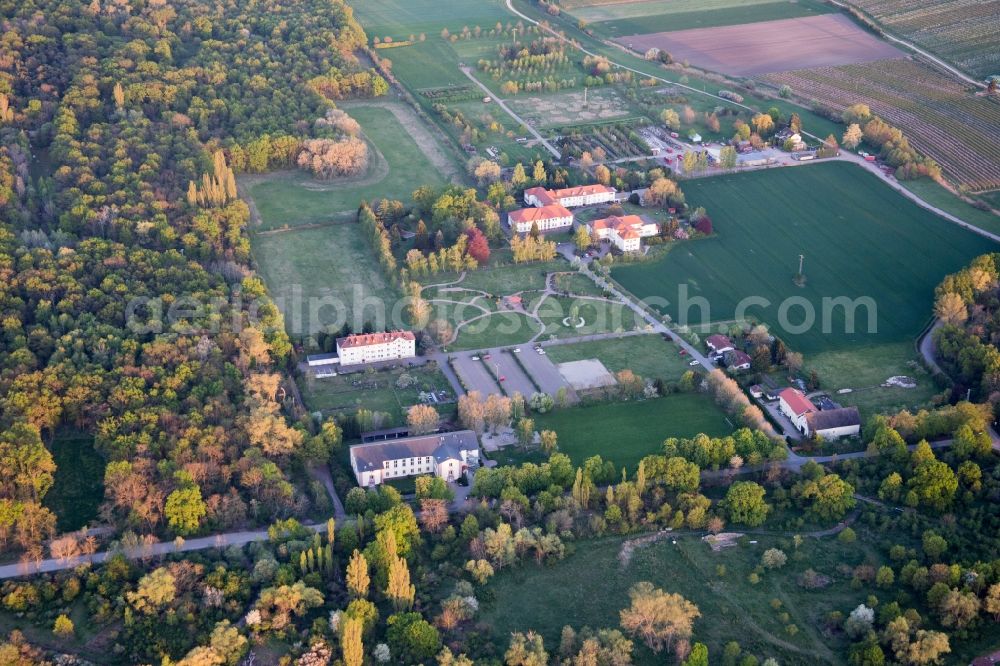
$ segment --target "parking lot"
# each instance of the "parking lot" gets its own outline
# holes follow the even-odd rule
[[[495,348],[450,354],[454,367],[469,391],[478,391],[485,395],[501,392],[498,382],[494,378],[498,367],[500,376],[504,377],[503,386],[509,396],[518,391],[527,398],[537,391],[536,383],[543,392],[553,396],[563,387],[567,388],[569,400],[575,400],[576,396],[559,372],[558,367],[544,355],[538,354],[533,345],[524,345],[517,355],[531,377],[522,369],[510,348]],[[487,353],[491,356],[484,364],[482,360],[472,360],[476,358],[481,358]]]
[[[473,352],[464,352],[451,355],[453,359],[453,367],[468,391],[479,391],[483,396],[495,393],[501,393],[500,389],[493,377],[493,373],[479,360],[472,360],[477,354]]]

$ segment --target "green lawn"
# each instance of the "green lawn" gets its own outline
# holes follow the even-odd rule
[[[684,188],[689,204],[706,206],[714,221],[717,236],[677,246],[661,260],[615,268],[613,276],[641,299],[659,298],[658,308],[679,322],[693,325],[732,320],[742,299],[751,297],[767,299],[768,305],[751,304],[744,314],[764,321],[793,348],[808,354],[824,351],[855,349],[859,346],[912,340],[930,317],[934,289],[944,275],[964,267],[972,257],[997,249],[993,243],[921,209],[857,166],[835,162],[686,181]],[[835,308],[824,318],[822,298],[872,298],[876,307],[876,331],[868,334],[866,310],[860,307],[854,333],[846,332],[844,307]],[[795,297],[815,312],[815,324],[803,332],[794,330],[805,320],[801,303],[787,310],[786,327],[778,313],[783,301]],[[705,297],[710,309],[707,315],[695,305],[680,317],[681,285],[687,288],[689,298]],[[801,253],[805,258],[806,285],[799,287],[793,282]]]
[[[527,342],[538,332],[538,324],[520,312],[504,311],[487,316],[468,324],[461,329],[454,343],[448,347],[452,350],[464,350],[504,346]]]
[[[647,455],[659,452],[663,441],[670,437],[691,437],[699,433],[720,436],[730,433],[732,428],[725,415],[708,397],[700,394],[672,394],[658,399],[630,402],[607,402],[555,410],[546,414],[534,416],[536,429],[550,429],[557,432],[560,451],[570,456],[575,464],[580,465],[587,458],[597,455],[634,471],[640,460]]]
[[[467,25],[470,29],[478,25],[485,29],[491,29],[498,21],[507,22],[514,17],[506,11],[503,0],[450,0],[444,3],[437,0],[352,0],[351,5],[354,9],[356,17],[370,38],[391,36],[397,39],[405,39],[412,34],[426,33],[428,39],[440,39],[441,28],[447,28],[452,32],[459,32]]]
[[[468,289],[478,290],[497,295],[508,295],[523,291],[535,291],[544,289],[546,276],[550,273],[567,270],[568,264],[560,259],[545,263],[502,264],[501,252],[494,252],[490,267],[467,272],[465,279],[454,285]],[[434,276],[433,281],[428,280],[429,285],[452,282],[458,278],[455,274]]]
[[[687,356],[681,356],[675,344],[667,342],[659,335],[651,334],[614,339],[608,339],[590,342],[550,346],[545,349],[549,358],[554,364],[589,359],[599,359],[610,372],[617,372],[624,369],[629,369],[640,376],[649,379],[662,379],[666,381],[677,381],[685,371],[690,369]]]
[[[545,325],[544,339],[564,338],[607,333],[633,331],[640,322],[632,309],[620,303],[604,300],[568,298],[560,296],[547,296],[539,307],[537,313]],[[578,319],[582,319],[582,325],[578,327],[572,322],[564,323],[575,307]]]
[[[569,294],[579,296],[603,296],[604,292],[592,279],[578,272],[569,272],[556,275],[553,279],[553,285],[555,289],[568,292]]]
[[[894,413],[904,408],[914,410],[928,405],[932,396],[939,391],[930,376],[918,362],[918,355],[911,341],[814,354],[806,358],[806,369],[816,371],[820,379],[821,388],[830,392],[833,399],[845,406],[858,406],[864,421],[877,413]],[[903,374],[918,381],[914,389],[880,386],[887,378]],[[837,389],[852,388],[852,393],[836,394]]]
[[[78,530],[96,518],[99,506],[104,496],[103,480],[105,468],[104,458],[94,449],[94,438],[77,432],[58,433],[49,447],[56,465],[53,484],[44,499],[44,505],[55,513],[57,520],[57,528],[60,532]]]
[[[449,175],[459,171],[427,128],[423,126],[411,109],[400,103],[379,102],[380,106],[366,105],[344,105],[345,110],[360,123],[368,140],[375,149],[368,172],[365,176],[338,181],[318,181],[302,171],[281,172],[248,180],[248,190],[260,219],[259,229],[270,229],[354,218],[360,201],[387,197],[408,201],[416,188],[422,185],[438,186],[447,182]],[[405,127],[390,109],[395,108],[406,120]]]
[[[942,186],[932,180],[924,178],[919,180],[900,182],[907,188],[932,205],[961,219],[973,225],[993,233],[1000,233],[1000,217],[988,211],[979,210],[950,192]]]
[[[592,29],[605,36],[615,37],[699,28],[733,25],[817,15],[834,10],[817,0],[775,0],[646,0],[637,2],[618,3],[569,10],[570,14],[587,21]]]
[[[533,629],[541,633],[550,652],[558,647],[561,628],[568,623],[578,629],[587,626],[594,628],[619,628],[619,611],[628,605],[628,589],[638,581],[649,581],[667,591],[680,594],[697,605],[702,616],[695,622],[693,640],[708,645],[711,664],[720,663],[725,643],[737,640],[745,652],[756,655],[759,663],[772,656],[781,664],[837,664],[848,640],[841,635],[829,636],[819,630],[825,614],[836,609],[846,613],[865,600],[864,593],[850,589],[850,577],[838,572],[838,564],[856,565],[874,555],[862,540],[847,546],[831,538],[820,540],[806,539],[797,552],[783,540],[755,536],[758,542],[713,553],[697,536],[678,536],[636,549],[627,567],[617,558],[623,541],[620,537],[578,542],[565,561],[544,567],[527,564],[501,572],[489,585],[496,599],[483,607],[479,621],[492,628],[496,637],[508,636],[511,632]],[[765,549],[777,546],[789,553],[788,565],[780,571],[762,574],[760,584],[750,585],[747,577],[758,564]],[[796,578],[809,566],[834,581],[822,590],[808,591],[795,585]],[[672,657],[656,656],[636,640],[635,663],[642,664],[674,663]],[[793,622],[799,631],[793,636],[785,628]],[[777,611],[770,605],[773,598],[783,602]],[[724,565],[726,574],[720,578],[716,569]],[[780,615],[785,611],[792,617],[786,623]]]
[[[371,250],[356,224],[339,224],[332,226],[299,230],[267,235],[255,234],[251,236],[252,248],[262,276],[285,316],[286,329],[294,339],[312,334],[326,326],[338,328],[347,320],[353,330],[361,330],[367,320],[380,329],[394,327],[387,319],[393,312],[397,294],[385,278]]]
[[[306,407],[311,411],[321,411],[326,416],[333,414],[355,412],[359,407],[391,414],[395,425],[401,425],[406,421],[403,417],[405,409],[419,402],[418,394],[422,391],[447,391],[453,400],[452,388],[443,373],[432,363],[410,368],[396,368],[371,373],[365,372],[342,374],[332,377],[318,379],[308,372],[299,383]],[[417,381],[407,388],[398,388],[396,382],[404,372]],[[451,405],[447,404],[440,409],[447,411],[451,409]]]

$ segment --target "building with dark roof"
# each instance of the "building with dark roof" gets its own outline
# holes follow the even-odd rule
[[[433,474],[448,481],[454,481],[471,466],[479,464],[479,444],[475,433],[470,430],[392,439],[350,446],[350,460],[359,486],[376,486],[387,480],[409,476]]]
[[[838,439],[844,437],[856,436],[860,433],[861,419],[857,406],[812,412],[806,415],[805,420],[807,427],[807,434],[814,434],[824,439]]]

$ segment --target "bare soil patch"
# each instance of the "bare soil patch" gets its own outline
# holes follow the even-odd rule
[[[619,38],[615,41],[642,53],[653,47],[670,52],[676,61],[687,61],[700,67],[734,76],[750,76],[783,71],[861,63],[900,57],[900,51],[854,24],[848,17],[840,14],[825,14],[816,16],[760,22],[749,24],[656,33]]]
[[[558,364],[559,372],[568,384],[575,390],[580,391],[612,386],[617,383],[613,375],[599,359],[586,359]]]

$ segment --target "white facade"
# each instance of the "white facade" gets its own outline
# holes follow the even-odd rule
[[[850,437],[857,436],[860,432],[860,424],[856,424],[833,428],[828,428],[816,431],[816,434],[823,439],[828,440],[839,439],[843,437]]]
[[[628,215],[623,217],[613,216],[595,221],[587,225],[588,232],[602,240],[608,240],[623,252],[638,252],[641,248],[641,238],[656,236],[659,232],[659,225],[652,222],[647,222],[637,215]]]
[[[434,475],[449,481],[457,480],[466,470],[479,464],[479,446],[475,434],[471,431],[461,431],[451,433],[435,434],[355,445],[350,448],[351,463],[358,485],[362,487],[375,486],[392,479],[422,475]]]
[[[540,187],[530,188],[524,191],[524,203],[529,206],[540,207],[556,204],[567,208],[615,202],[617,190],[603,185],[586,185],[558,190],[547,190]]]
[[[353,335],[337,339],[337,351],[341,366],[354,365],[373,362],[411,358],[416,355],[414,333],[407,331]]]
[[[539,231],[546,231],[571,227],[573,223],[573,215],[561,205],[555,204],[538,208],[526,208],[509,212],[508,217],[508,223],[511,228],[518,233],[529,233],[535,225]]]
[[[815,411],[815,406],[800,392],[795,389],[788,388],[782,391],[779,395],[779,410],[788,417],[796,428],[804,434],[808,434],[807,415]]]

